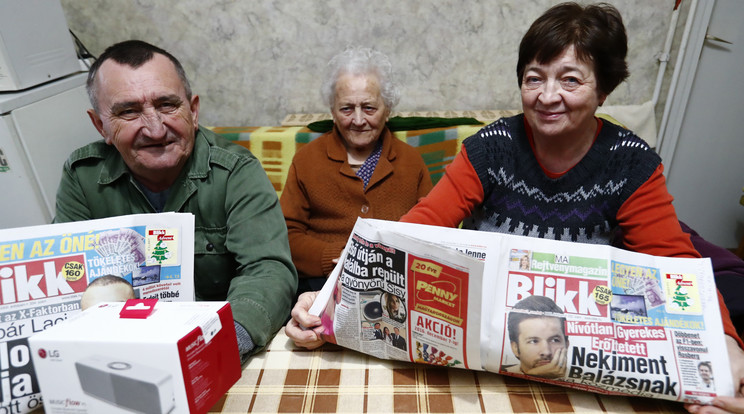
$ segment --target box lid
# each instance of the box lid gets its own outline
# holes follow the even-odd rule
[[[209,341],[221,328],[218,311],[229,303],[225,302],[162,302],[158,301],[150,315],[145,318],[127,318],[119,316],[125,305],[123,302],[103,303],[86,310],[71,318],[32,336],[29,340],[82,341],[153,342],[153,343],[166,342],[173,343],[193,330],[197,326],[201,327],[205,341]]]

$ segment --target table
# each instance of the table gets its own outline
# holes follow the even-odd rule
[[[253,357],[243,368],[242,377],[212,409],[209,413],[297,413],[301,412],[316,413],[340,412],[347,413],[567,413],[686,413],[681,403],[659,400],[601,395],[483,372],[383,360],[330,344],[312,351],[296,348],[282,329],[264,351]]]

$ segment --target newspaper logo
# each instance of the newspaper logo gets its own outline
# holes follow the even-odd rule
[[[79,292],[83,292],[87,284],[85,278],[81,277],[86,273],[83,267],[84,256],[80,255],[62,257],[22,262],[6,265],[0,267],[0,282],[1,298],[0,303],[5,304],[16,303]]]
[[[464,272],[439,264],[435,264],[420,258],[415,258],[412,254],[409,258],[409,267],[413,281],[411,285],[413,289],[414,309],[428,315],[439,318],[461,327],[466,316],[467,302],[467,285],[468,275]]]
[[[607,306],[597,302],[596,291],[598,286],[604,286],[603,281],[592,279],[580,279],[572,277],[546,276],[531,274],[523,274],[514,272],[509,274],[506,305],[510,308],[523,298],[533,295],[544,296],[551,299],[565,312],[569,314],[579,314],[605,317],[608,313]],[[603,299],[601,302],[607,303]]]

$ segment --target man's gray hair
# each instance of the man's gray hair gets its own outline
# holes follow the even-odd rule
[[[86,86],[89,99],[94,110],[98,113],[97,88],[96,76],[102,64],[107,60],[112,60],[117,63],[122,65],[126,65],[134,69],[138,68],[151,60],[155,54],[160,54],[166,57],[172,62],[183,85],[187,99],[190,101],[192,97],[192,90],[182,65],[174,56],[165,50],[140,40],[128,40],[109,46],[98,58],[93,64],[89,70]]]
[[[358,75],[375,74],[379,82],[381,96],[387,108],[391,110],[400,101],[400,88],[396,81],[392,65],[388,57],[384,54],[371,48],[359,47],[348,47],[329,61],[323,83],[321,87],[321,94],[323,101],[330,107],[334,106],[335,90],[338,79],[342,74],[351,74]]]

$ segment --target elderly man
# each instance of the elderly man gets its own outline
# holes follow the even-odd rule
[[[132,40],[116,44],[108,48],[91,67],[86,87],[93,108],[87,112],[103,139],[73,152],[65,164],[57,197],[55,222],[67,222],[130,214],[171,211],[192,213],[195,217],[194,283],[197,300],[228,300],[232,308],[242,357],[263,348],[287,319],[297,284],[297,275],[290,256],[286,227],[276,194],[259,162],[248,150],[224,140],[208,130],[198,126],[199,96],[193,95],[181,64],[168,52],[144,42]]]

